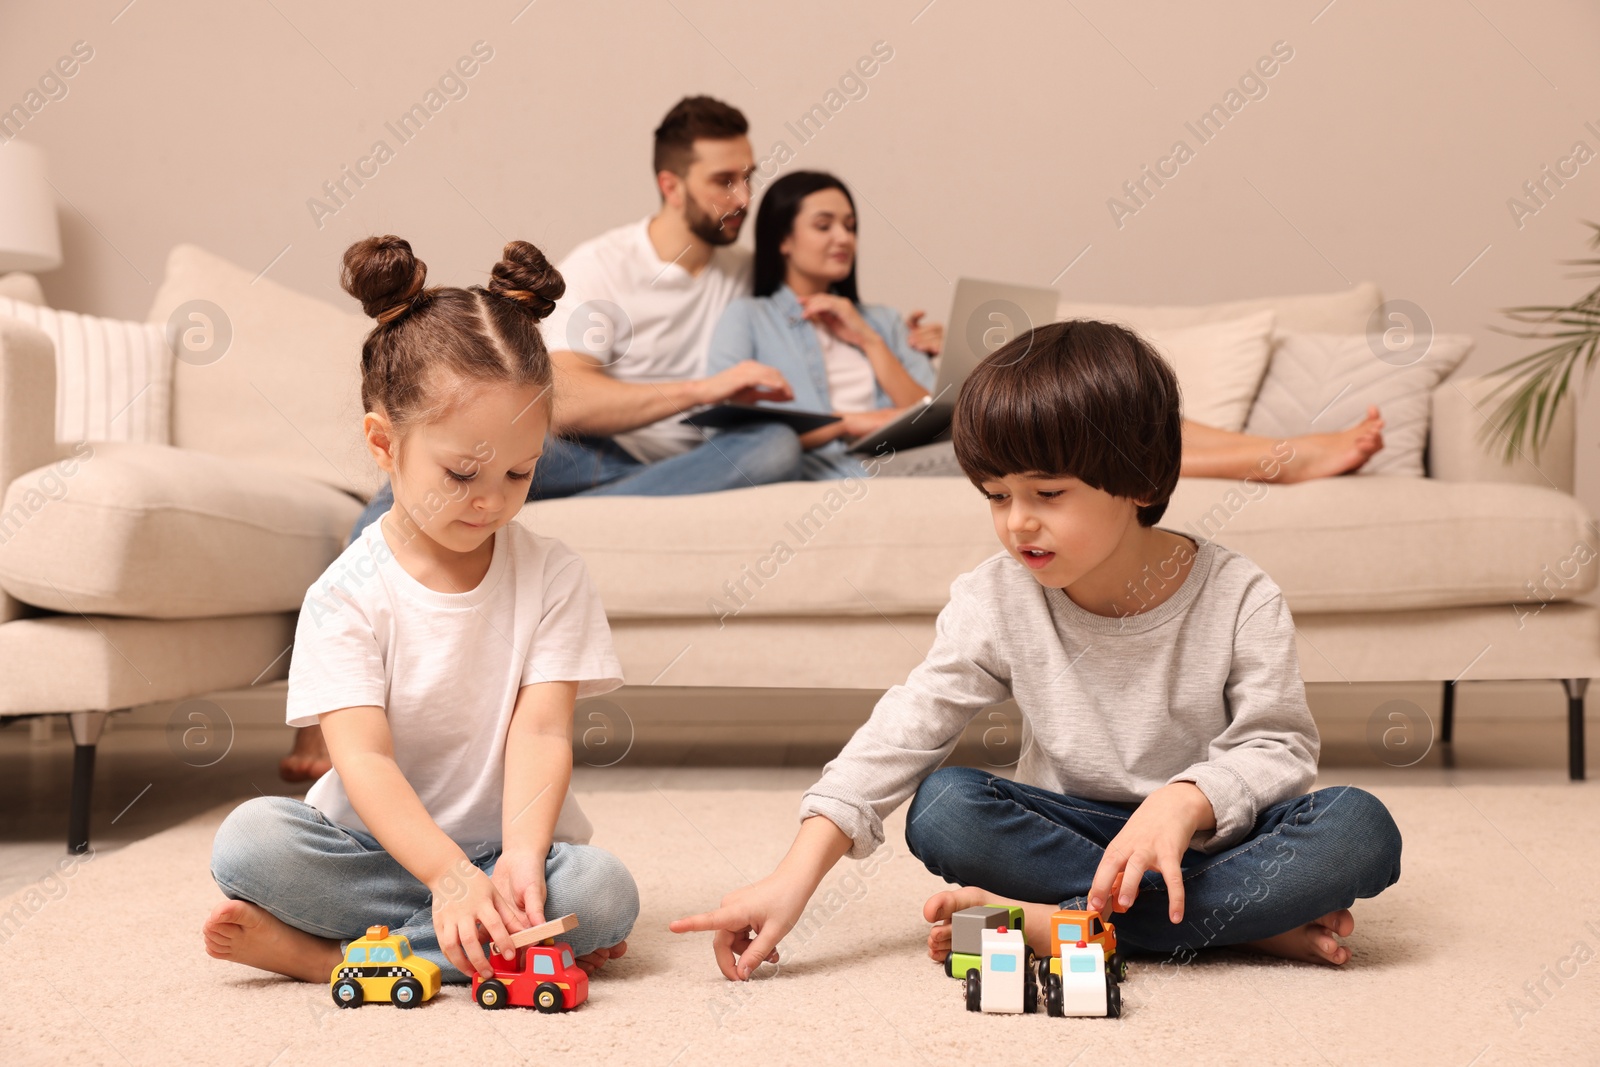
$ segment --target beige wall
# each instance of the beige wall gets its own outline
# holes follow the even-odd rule
[[[1515,221],[1507,201],[1581,140],[1600,152],[1600,12],[1577,0],[1436,0],[1205,4],[819,0],[801,5],[695,0],[499,0],[491,4],[143,1],[5,2],[0,17],[0,107],[19,101],[78,40],[95,54],[26,124],[22,136],[49,149],[67,262],[42,280],[56,306],[143,318],[172,243],[192,241],[285,283],[338,301],[337,256],[357,236],[392,230],[411,239],[437,280],[480,281],[504,237],[528,238],[557,256],[590,235],[653,209],[648,133],[668,105],[685,92],[712,92],[750,115],[758,158],[785,144],[795,167],[834,169],[852,183],[863,211],[863,289],[870,299],[942,312],[959,274],[1051,284],[1082,300],[1189,302],[1336,288],[1367,278],[1426,309],[1437,329],[1477,335],[1468,370],[1485,370],[1529,349],[1489,330],[1501,306],[1571,298],[1584,288],[1559,262],[1585,252],[1582,217],[1600,219],[1600,160],[1583,167],[1536,213]],[[385,129],[481,40],[493,54],[410,142]],[[1185,126],[1219,101],[1278,41],[1293,52],[1216,137],[1203,145]],[[893,53],[807,144],[785,127],[826,97],[878,41]],[[1119,227],[1106,202],[1183,138],[1194,157]],[[394,155],[336,212],[315,220],[307,202],[384,140]],[[1580,496],[1600,511],[1596,434],[1580,429]]]

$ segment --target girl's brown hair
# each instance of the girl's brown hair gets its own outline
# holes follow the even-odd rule
[[[364,411],[383,411],[402,440],[407,429],[442,417],[471,386],[484,383],[537,386],[549,415],[553,367],[538,326],[565,291],[564,279],[539,249],[525,241],[507,243],[487,286],[425,288],[426,268],[407,241],[393,234],[363,239],[349,247],[343,257],[342,286],[377,323],[362,344],[362,394]]]

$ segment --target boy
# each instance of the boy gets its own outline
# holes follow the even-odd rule
[[[1238,552],[1156,527],[1178,479],[1182,445],[1179,390],[1171,369],[1140,337],[1118,326],[1078,320],[1044,326],[1019,337],[979,364],[957,399],[952,438],[962,469],[988,500],[1003,550],[954,581],[927,660],[890,691],[801,802],[801,831],[773,874],[726,896],[716,911],[672,921],[673,931],[711,930],[718,966],[729,979],[747,979],[794,925],[825,874],[843,856],[866,857],[883,841],[882,819],[915,791],[907,817],[907,846],[931,871],[961,887],[926,902],[930,956],[941,961],[950,951],[950,915],[966,906],[1022,902],[1029,945],[1048,955],[1049,914],[1061,906],[1110,912],[1112,881],[1122,873],[1118,941],[1132,948],[1190,956],[1201,947],[1240,944],[1292,959],[1343,964],[1354,899],[1376,895],[1399,878],[1400,833],[1380,801],[1357,788],[1337,787],[1310,793],[1320,742],[1304,698],[1290,613],[1275,582]],[[1013,781],[971,767],[938,768],[976,713],[1014,696],[1024,716],[1024,750]]]

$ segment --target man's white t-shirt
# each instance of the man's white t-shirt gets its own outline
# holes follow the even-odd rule
[[[287,720],[290,726],[314,725],[322,714],[353,706],[376,705],[385,709],[397,764],[434,821],[471,856],[501,843],[506,737],[520,687],[546,681],[577,681],[579,699],[606,693],[624,684],[602,604],[583,559],[565,544],[513,522],[495,531],[491,565],[477,588],[456,594],[429,589],[407,573],[395,557],[379,520],[369,524],[308,591],[299,614],[289,673]],[[336,769],[315,781],[305,800],[334,822],[371,833],[351,804]],[[593,828],[568,790],[552,839],[586,844]]]
[[[729,303],[751,289],[752,257],[748,251],[734,246],[717,246],[705,268],[693,275],[674,261],[663,261],[648,238],[648,218],[614,229],[579,245],[557,265],[567,288],[553,313],[540,324],[549,351],[569,350],[598,360],[612,377],[638,383],[686,380],[705,376],[708,349],[714,327]],[[675,413],[658,422],[613,436],[615,441],[636,458],[646,463],[676,455],[705,442],[702,432],[680,422],[683,415]]]

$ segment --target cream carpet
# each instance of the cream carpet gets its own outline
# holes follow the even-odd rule
[[[1340,971],[1216,951],[1185,967],[1134,961],[1121,1021],[968,1015],[955,984],[926,958],[920,904],[939,883],[905,851],[899,814],[892,822],[888,857],[839,867],[816,899],[813,924],[792,934],[782,972],[736,986],[714,971],[707,935],[677,937],[664,929],[669,918],[714,905],[725,891],[769,871],[790,841],[798,795],[787,790],[585,792],[583,801],[605,844],[629,863],[640,884],[644,908],[628,954],[596,979],[589,1003],[569,1016],[478,1009],[458,986],[411,1013],[376,1004],[352,1012],[334,1008],[325,985],[300,984],[206,957],[198,927],[219,894],[207,872],[210,843],[224,808],[80,866],[60,882],[7,898],[0,956],[0,1060],[7,1064],[305,1064],[429,1062],[666,1064],[1163,1064],[1575,1064],[1600,1063],[1600,791],[1579,786],[1381,789],[1405,836],[1402,880],[1382,897],[1357,904],[1353,961]]]

